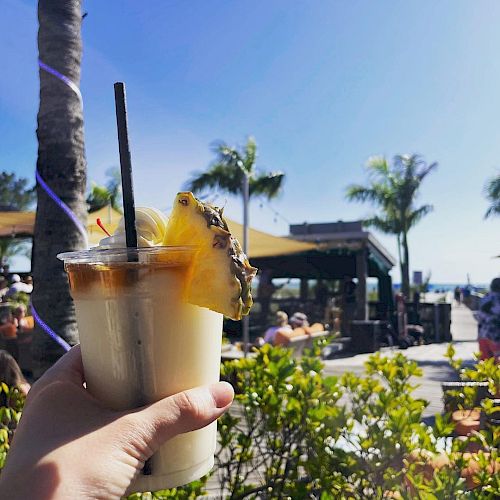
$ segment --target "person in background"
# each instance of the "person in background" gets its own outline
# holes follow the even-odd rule
[[[3,300],[9,290],[8,282],[6,278],[2,277],[0,277],[0,300]]]
[[[289,321],[290,325],[292,329],[308,327],[309,325],[308,319],[306,314],[299,312],[295,312],[292,316]]]
[[[500,361],[500,277],[492,280],[490,287],[490,291],[481,299],[478,314],[478,341],[482,360],[494,357],[498,364]]]
[[[456,301],[457,305],[460,305],[462,301],[462,291],[460,287],[456,286],[454,290],[454,300]]]
[[[328,286],[322,279],[318,279],[314,289],[315,301],[317,305],[324,309],[326,307],[329,297],[330,292]]]
[[[398,330],[398,343],[401,348],[405,348],[417,344],[422,345],[424,342],[424,328],[419,324],[414,322],[416,318],[415,317],[409,318],[413,321],[409,321],[406,306],[404,293],[397,293],[396,296],[397,332]]]
[[[10,268],[9,264],[5,264],[4,266],[3,264],[2,274],[4,278],[8,281],[10,276]]]
[[[27,307],[22,304],[20,304],[13,310],[12,314],[14,322],[17,326],[18,332],[21,332],[25,330],[28,326],[26,319],[26,308]]]
[[[277,311],[276,315],[275,324],[274,326],[269,327],[266,331],[264,335],[264,343],[269,343],[273,345],[276,334],[279,330],[290,330],[291,332],[291,327],[288,323],[288,315],[283,311]]]
[[[0,381],[6,384],[9,388],[16,387],[24,394],[26,395],[30,389],[30,385],[24,377],[19,366],[14,358],[5,350],[0,350]],[[0,406],[5,406],[5,401],[0,401]]]
[[[11,278],[12,283],[10,286],[8,291],[6,295],[8,297],[13,295],[19,292],[23,292],[28,294],[32,293],[34,285],[22,282],[20,276],[17,274],[13,274]]]
[[[342,299],[341,303],[342,313],[342,336],[349,336],[350,332],[350,322],[355,318],[356,308],[356,285],[351,276],[345,275],[343,279],[342,288]]]
[[[17,324],[14,319],[9,309],[6,310],[9,311],[0,318],[0,337],[4,342],[5,349],[9,352],[17,362],[19,358],[19,351],[17,335]]]

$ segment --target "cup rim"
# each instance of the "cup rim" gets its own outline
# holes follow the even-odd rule
[[[58,253],[57,258],[65,263],[73,264],[84,263],[100,263],[110,258],[117,258],[122,257],[125,261],[132,256],[139,256],[143,254],[154,254],[177,253],[184,252],[189,253],[193,253],[197,250],[197,246],[186,245],[184,246],[165,246],[143,247],[134,248],[126,247],[117,247],[100,249],[99,246],[91,249]]]

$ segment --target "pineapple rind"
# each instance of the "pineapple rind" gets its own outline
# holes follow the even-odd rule
[[[209,204],[200,202],[189,192],[181,192],[176,197],[171,216],[167,225],[164,245],[197,245],[198,251],[193,262],[188,285],[188,299],[191,303],[217,311],[233,319],[238,320],[249,312],[253,301],[251,295],[251,282],[257,270],[250,265],[237,240],[231,236],[227,224],[222,215],[222,210]]]

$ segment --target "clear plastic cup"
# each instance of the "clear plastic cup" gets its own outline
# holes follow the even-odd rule
[[[95,250],[65,253],[58,256],[64,263],[75,305],[87,389],[107,407],[118,410],[135,408],[193,387],[214,383],[219,381],[222,326],[222,314],[187,303],[186,294],[190,263],[196,250],[188,247],[154,247],[152,248]],[[177,436],[164,444],[152,458],[134,483],[130,491],[153,491],[182,485],[200,478],[213,467],[216,442],[216,422],[204,428]]]

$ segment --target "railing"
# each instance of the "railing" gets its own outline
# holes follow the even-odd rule
[[[463,299],[463,303],[473,311],[477,311],[479,308],[480,302],[483,297],[484,297],[485,293],[476,291],[472,291],[471,290],[470,295],[464,297]]]

